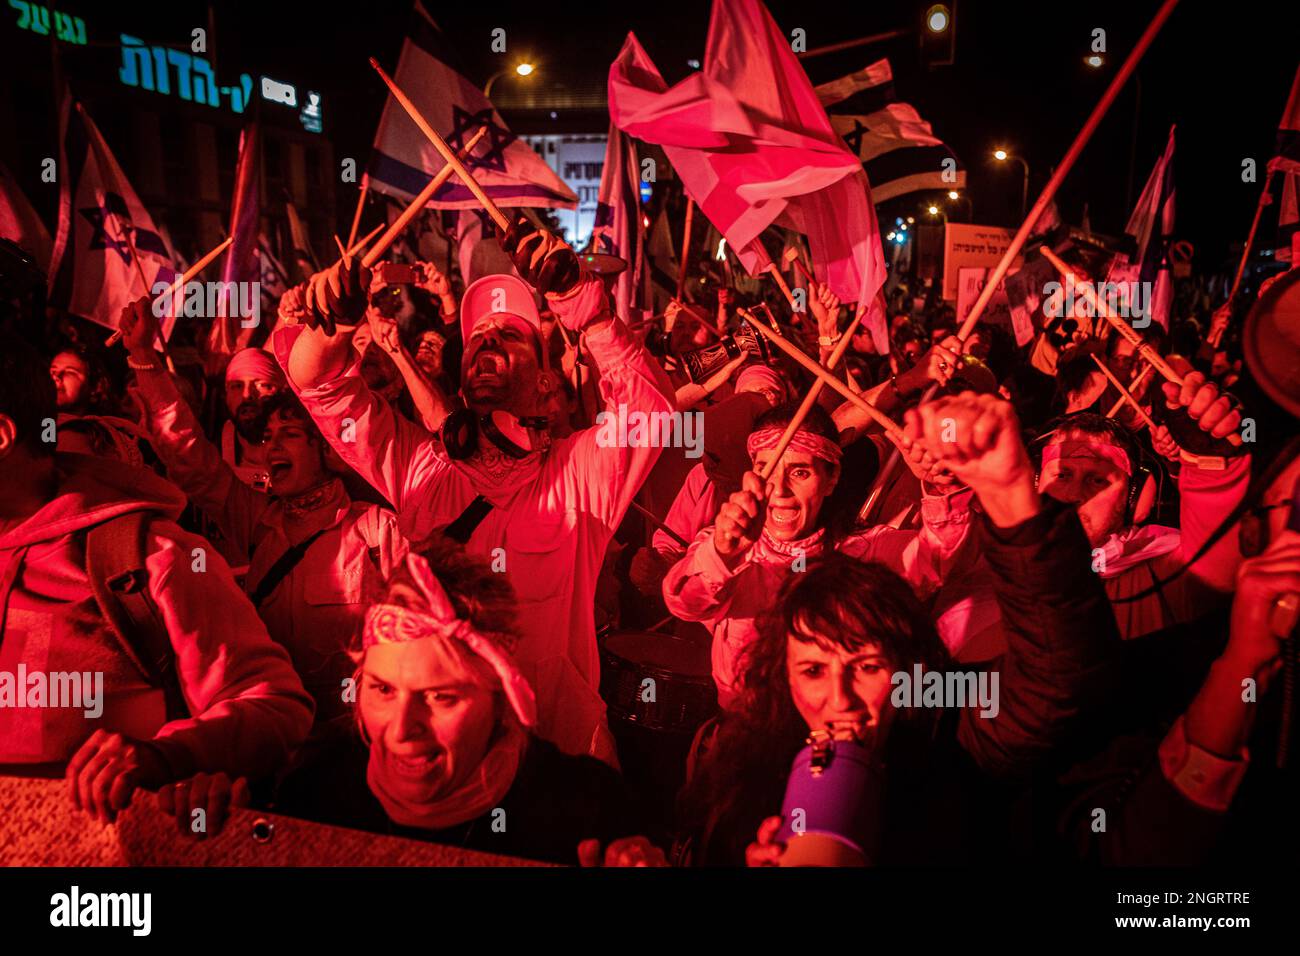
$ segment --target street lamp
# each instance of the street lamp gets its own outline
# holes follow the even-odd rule
[[[998,148],[993,152],[993,157],[1000,162],[1011,160],[1020,164],[1023,170],[1021,215],[1022,220],[1026,213],[1029,172],[1029,168],[1025,160],[1017,156],[1012,155],[1002,148]]]
[[[943,33],[949,26],[951,19],[948,8],[942,4],[935,4],[926,12],[926,26],[931,32],[936,34]]]
[[[1084,58],[1085,64],[1093,68],[1100,68],[1104,63],[1104,58],[1097,54],[1092,54]]]
[[[533,64],[526,62],[521,62],[512,67],[501,70],[491,76],[486,83],[483,90],[485,97],[490,97],[491,88],[496,80],[513,72],[522,77],[527,77],[535,72],[535,68]]]

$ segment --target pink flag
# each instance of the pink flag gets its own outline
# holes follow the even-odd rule
[[[812,85],[791,50],[789,43],[759,0],[715,0],[703,69],[670,89],[632,33],[609,73],[610,114],[615,124],[630,135],[660,145],[702,212],[721,232],[752,275],[771,262],[757,237],[776,221],[808,236],[816,274],[844,300],[872,302],[886,275],[878,230],[865,173],[833,128]]]
[[[1269,162],[1269,169],[1293,172],[1300,172],[1300,66],[1298,68],[1277,134],[1275,155]]]
[[[0,164],[0,237],[13,241],[31,255],[42,269],[48,269],[52,245],[50,236],[43,222],[20,189],[13,177],[4,166]]]

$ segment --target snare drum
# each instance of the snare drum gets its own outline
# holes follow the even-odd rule
[[[608,706],[611,717],[652,730],[691,734],[717,711],[716,691],[711,672],[710,647],[668,634],[649,632],[616,631],[607,635],[602,646],[601,692]]]

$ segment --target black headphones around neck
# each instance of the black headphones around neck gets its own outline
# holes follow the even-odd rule
[[[494,415],[511,413],[499,411],[479,415],[462,403],[445,420],[442,429],[442,440],[448,456],[453,460],[465,460],[470,458],[478,448],[480,434],[485,435],[491,443],[512,459],[521,460],[531,454],[531,449],[522,446],[508,437],[494,419]],[[544,416],[514,417],[520,428],[546,432],[550,424]]]

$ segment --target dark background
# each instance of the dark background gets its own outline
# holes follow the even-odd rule
[[[1246,233],[1300,54],[1300,2],[1183,0],[1141,64],[1141,110],[1134,142],[1135,88],[1129,82],[1064,186],[1057,201],[1064,219],[1078,223],[1086,201],[1094,230],[1118,234],[1173,124],[1177,123],[1177,233],[1194,244],[1202,267],[1218,268]],[[957,0],[955,65],[928,70],[919,63],[917,38],[911,36],[803,61],[814,83],[836,78],[885,55],[891,60],[899,99],[914,105],[967,166],[973,214],[953,217],[1009,226],[1019,221],[1020,167],[988,160],[994,145],[1004,145],[1028,159],[1031,203],[1158,5],[1154,0],[1093,0],[1071,4]],[[212,4],[216,27],[208,48],[220,76],[244,69],[321,91],[324,103],[324,135],[333,142],[335,157],[366,159],[385,93],[366,61],[371,54],[394,68],[411,4],[405,0],[374,0],[353,4],[229,0]],[[599,87],[628,30],[634,30],[670,84],[690,72],[686,60],[703,56],[710,6],[706,0],[567,4],[556,2],[430,2],[425,7],[454,41],[469,79],[479,82],[523,55],[537,63],[540,72],[525,82],[509,75],[497,81],[494,97],[523,82]],[[767,5],[784,32],[803,27],[809,48],[920,23],[926,2],[841,3],[828,0],[771,0]],[[58,0],[51,7],[111,22],[153,43],[188,46],[190,29],[208,24],[208,4],[196,1],[116,5]],[[1107,61],[1100,70],[1084,64],[1095,27],[1106,29]],[[356,192],[348,186],[338,190],[339,220],[348,218]],[[491,53],[490,30],[507,29],[508,53]],[[1251,156],[1258,162],[1258,182],[1242,183],[1242,161]],[[48,136],[48,123],[23,124],[16,134]],[[919,208],[920,196],[892,203],[886,213]],[[1268,216],[1260,236],[1266,246],[1273,236]],[[66,57],[100,55],[62,47]]]

